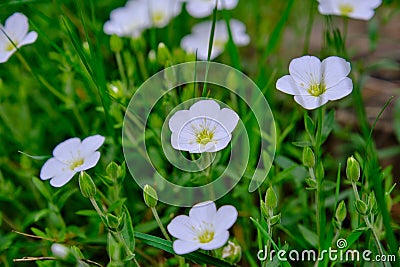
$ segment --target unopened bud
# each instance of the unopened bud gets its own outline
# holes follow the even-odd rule
[[[96,194],[96,187],[90,175],[83,171],[82,171],[79,176],[79,185],[82,195],[87,198],[93,198]]]
[[[143,194],[144,200],[147,206],[151,208],[155,207],[157,205],[158,199],[157,193],[154,188],[148,185],[145,185],[143,191],[144,189]]]
[[[159,43],[157,51],[157,59],[159,64],[163,66],[165,66],[167,62],[171,61],[171,54],[169,50],[165,45],[166,44],[162,43],[163,42]]]
[[[346,206],[344,201],[342,200],[338,205],[338,206],[336,210],[335,217],[337,221],[341,224],[344,220],[346,218],[347,212]]]
[[[265,199],[265,204],[268,209],[275,209],[277,206],[277,197],[271,185],[267,190],[266,192]]]
[[[356,200],[355,202],[355,206],[357,211],[359,214],[364,216],[369,214],[368,206],[367,205],[364,201],[360,200]]]
[[[360,166],[357,160],[352,156],[347,159],[346,175],[348,179],[354,183],[355,183],[359,180],[360,176]]]
[[[231,264],[234,264],[240,261],[241,257],[241,246],[229,240],[227,245],[223,247],[222,254],[222,258]]]
[[[310,147],[305,147],[303,150],[302,158],[303,162],[303,165],[309,168],[311,168],[315,166],[315,157],[314,153],[311,149]]]

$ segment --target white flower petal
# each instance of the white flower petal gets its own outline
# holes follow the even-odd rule
[[[8,61],[8,60],[11,56],[16,50],[15,49],[9,52],[0,52],[0,63],[3,63]]]
[[[289,66],[289,72],[291,76],[294,80],[298,86],[308,88],[311,84],[315,83],[319,84],[321,77],[321,64],[320,60],[316,57],[312,56],[305,56],[293,59]]]
[[[173,249],[176,254],[180,255],[185,254],[198,250],[200,247],[199,243],[195,242],[191,242],[185,241],[178,239],[173,242]]]
[[[299,88],[293,79],[290,75],[286,75],[280,78],[279,78],[276,84],[276,88],[282,92],[292,95],[308,95],[305,86],[301,89]]]
[[[228,108],[224,108],[220,110],[216,119],[224,128],[228,133],[232,133],[232,132],[235,128],[236,127],[239,120],[239,118],[238,114],[234,111]]]
[[[64,185],[70,181],[76,173],[76,172],[73,171],[67,168],[63,172],[54,177],[50,180],[50,185],[52,185],[54,187],[60,187]]]
[[[366,20],[370,20],[374,15],[374,10],[369,8],[361,8],[359,9],[355,9],[352,13],[348,14],[348,17],[350,17],[354,19]]]
[[[190,119],[190,115],[188,110],[178,110],[169,120],[169,127],[172,133],[173,132],[179,132],[182,128]]]
[[[100,156],[100,152],[96,151],[89,155],[84,158],[84,161],[82,165],[75,168],[74,171],[78,172],[92,168],[96,165],[99,160]]]
[[[196,18],[200,18],[208,16],[212,14],[215,5],[214,1],[209,1],[193,0],[189,0],[186,5],[186,9],[190,15]]]
[[[64,141],[56,146],[53,151],[53,156],[55,157],[62,162],[67,163],[72,160],[76,158],[80,155],[77,155],[81,145],[81,140],[78,138],[71,138]]]
[[[216,213],[217,212],[215,203],[211,201],[209,201],[205,202],[199,203],[192,207],[190,211],[189,212],[189,216],[193,221],[202,222],[212,222],[213,219]]]
[[[13,41],[17,43],[21,42],[27,33],[29,28],[28,20],[26,16],[21,13],[15,13],[12,15],[6,20],[5,25],[5,30],[6,32]]]
[[[168,232],[174,237],[183,240],[192,242],[197,239],[197,238],[192,228],[192,219],[185,215],[180,215],[176,217],[167,225]]]
[[[347,77],[338,84],[332,87],[328,88],[326,92],[324,93],[324,97],[325,97],[330,100],[337,100],[342,98],[348,95],[352,92],[353,87],[352,80],[349,78]]]
[[[345,60],[342,58],[336,56],[332,56],[323,60],[321,66],[325,84],[327,88],[334,86],[344,79],[350,72],[351,68],[350,63]]]
[[[216,101],[212,100],[200,100],[192,105],[189,110],[192,117],[202,117],[202,118],[206,117],[213,118],[217,117],[219,112],[220,112],[220,107],[218,103]]]
[[[220,207],[217,212],[214,218],[215,232],[217,235],[221,232],[228,229],[233,226],[233,225],[237,219],[238,213],[235,207],[230,205],[225,205],[221,207]]]
[[[295,97],[294,95],[294,100],[303,107],[309,110],[312,110],[317,108],[327,103],[328,101],[328,99],[323,97],[323,95],[317,97],[309,95],[296,95]]]
[[[21,46],[33,43],[36,41],[38,36],[37,32],[33,31],[32,31],[28,33],[25,37],[18,45],[18,47],[22,47]]]
[[[208,52],[208,41],[209,39],[207,34],[207,36],[203,36],[196,34],[192,34],[185,36],[181,41],[181,46],[187,53],[191,53],[196,54],[197,52],[197,58],[200,60],[207,60]],[[212,58],[213,60],[216,56],[215,51]]]
[[[95,136],[90,136],[84,139],[81,144],[81,148],[80,148],[84,155],[86,155],[86,153],[90,154],[95,151],[101,147],[105,140],[105,137],[104,137],[100,135],[93,135]]]
[[[42,180],[46,180],[63,173],[63,169],[68,168],[68,166],[55,158],[49,158],[41,168],[40,177]]]
[[[226,230],[214,236],[213,240],[208,243],[203,243],[205,244],[200,243],[200,248],[206,250],[213,250],[222,247],[228,241],[229,237],[229,232]]]

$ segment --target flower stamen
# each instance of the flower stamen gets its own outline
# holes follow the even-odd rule
[[[339,5],[339,9],[340,13],[344,16],[348,16],[350,14],[354,11],[354,7],[350,4],[346,3],[345,4],[341,4]]]
[[[84,159],[80,158],[78,159],[77,159],[71,162],[71,164],[69,166],[71,170],[73,170],[78,167],[82,165],[83,165],[84,161]]]
[[[326,86],[324,82],[320,82],[322,83],[315,83],[311,84],[309,88],[308,89],[308,93],[313,96],[317,97],[323,94],[326,90]]]

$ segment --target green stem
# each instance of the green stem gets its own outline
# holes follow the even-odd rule
[[[311,3],[309,15],[307,23],[307,27],[305,37],[303,52],[303,54],[307,54],[309,50],[310,39],[312,27],[313,27],[314,17],[315,12],[314,9],[314,0],[311,0]]]
[[[128,257],[131,258],[137,267],[140,267],[140,265],[137,261],[135,255],[136,254],[132,252],[127,244],[120,231],[118,231],[114,233],[120,243],[122,244]]]
[[[370,221],[367,215],[363,215],[361,214],[367,226],[371,231],[373,235],[374,240],[380,255],[384,255],[384,253],[377,233],[373,225]],[[355,197],[357,201],[361,201],[358,191],[356,183],[352,182],[352,186]],[[388,266],[386,262],[384,261],[383,260],[383,265],[386,266]]]
[[[168,234],[165,228],[160,219],[157,211],[155,207],[151,207],[151,210],[160,229],[165,238],[169,241],[171,241],[171,239]]]
[[[115,54],[118,68],[119,74],[121,78],[124,85],[123,88],[124,95],[126,94],[128,85],[126,73],[124,65],[122,59],[121,54],[122,53],[118,52]]]

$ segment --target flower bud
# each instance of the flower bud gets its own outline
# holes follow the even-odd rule
[[[158,201],[158,198],[157,193],[154,188],[148,185],[145,185],[143,191],[144,189],[143,194],[144,200],[146,204],[149,208],[152,208],[156,206]]]
[[[336,210],[335,217],[337,221],[341,224],[344,220],[346,218],[347,212],[346,206],[344,201],[342,200],[338,205],[338,206]]]
[[[118,52],[122,51],[123,47],[123,39],[116,35],[112,35],[110,38],[110,48],[114,53],[118,53]]]
[[[359,214],[364,216],[369,214],[368,206],[367,205],[364,201],[360,200],[356,200],[355,202],[355,206],[357,211]]]
[[[79,176],[79,185],[82,195],[87,198],[93,198],[96,194],[96,187],[90,175],[83,171],[82,171]]]
[[[158,62],[161,66],[165,66],[167,62],[171,61],[171,54],[169,50],[165,45],[166,44],[162,43],[163,42],[159,43],[157,50],[157,58]]]
[[[260,207],[262,216],[267,220],[268,220],[270,216],[269,217],[269,212],[267,207],[266,206],[264,201],[262,200],[261,199]]]
[[[317,186],[317,184],[316,180],[309,177],[305,179],[306,184],[307,182],[308,188],[306,189],[312,190],[316,190]]]
[[[273,226],[280,222],[281,218],[281,214],[280,213],[276,215],[275,215],[270,218],[270,222],[271,226]]]
[[[118,231],[122,229],[123,227],[123,217],[118,217],[110,213],[108,213],[105,218],[106,220],[107,226],[110,230],[114,231]]]
[[[266,192],[265,199],[265,204],[268,209],[275,209],[277,206],[277,197],[271,185],[267,190]]]
[[[377,214],[379,211],[376,200],[374,192],[371,192],[368,197],[368,199],[367,203],[369,211],[373,214]]]
[[[355,183],[359,180],[360,176],[360,166],[357,160],[352,156],[347,159],[346,175],[349,180],[354,183]]]
[[[227,245],[223,247],[222,254],[221,258],[232,264],[234,264],[240,261],[241,257],[241,246],[229,240]]]
[[[313,168],[315,165],[315,157],[314,153],[311,149],[310,147],[304,147],[302,157],[304,167],[305,166],[309,168]]]

